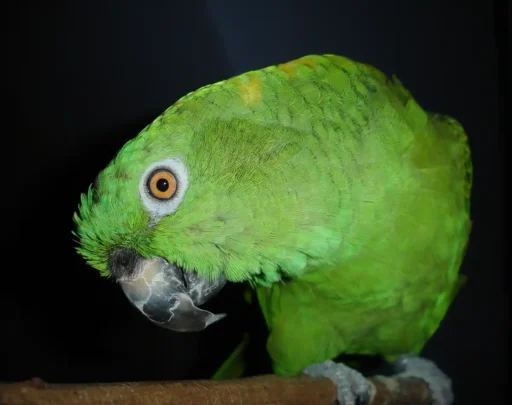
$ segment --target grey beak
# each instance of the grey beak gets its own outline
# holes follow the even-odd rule
[[[227,282],[223,277],[213,280],[200,277],[194,272],[185,271],[176,265],[161,258],[144,259],[131,250],[124,249],[115,253],[111,258],[111,273],[116,277],[129,301],[150,320],[160,326],[175,331],[183,332],[200,331],[205,329],[213,323],[225,317],[227,314],[215,314],[197,307],[206,302],[218,293]]]

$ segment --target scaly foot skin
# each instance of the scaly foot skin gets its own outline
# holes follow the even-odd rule
[[[337,395],[339,403],[346,405],[363,405],[368,404],[372,387],[370,382],[361,374],[355,370],[346,366],[342,363],[336,363],[330,360],[324,362],[311,365],[305,368],[302,372],[312,377],[325,377],[333,381],[337,388]]]
[[[395,375],[398,377],[415,377],[422,378],[429,386],[433,400],[433,405],[449,405],[453,403],[454,397],[450,378],[437,367],[433,362],[421,357],[415,356],[402,356],[393,364],[399,374]]]
[[[346,366],[341,363],[336,363],[330,360],[325,362],[311,365],[305,368],[302,372],[312,377],[325,377],[330,379],[337,387],[337,395],[339,403],[346,405],[365,405],[369,403],[373,388],[370,382],[361,374],[355,370]],[[420,378],[427,382],[432,393],[433,405],[451,405],[454,400],[450,378],[437,367],[434,362],[417,356],[405,355],[399,358],[393,365],[397,373],[394,377],[415,377]]]

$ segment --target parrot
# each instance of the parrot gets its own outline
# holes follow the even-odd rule
[[[429,383],[436,405],[452,403],[451,380],[433,363],[419,356],[427,341],[435,334],[465,279],[460,271],[471,232],[470,206],[472,182],[472,164],[468,137],[461,123],[451,116],[424,109],[395,74],[390,77],[371,64],[336,54],[311,54],[290,61],[256,69],[203,86],[182,96],[122,147],[81,196],[73,218],[77,253],[102,276],[117,281],[127,298],[150,322],[176,332],[201,331],[227,316],[202,309],[201,305],[215,297],[227,283],[241,283],[253,290],[268,330],[266,346],[274,374],[284,376],[308,375],[329,377],[337,386],[338,400],[347,405],[368,401],[371,389],[362,374],[335,359],[342,354],[380,355],[409,375],[421,376]]]

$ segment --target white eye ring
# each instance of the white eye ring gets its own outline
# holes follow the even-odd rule
[[[183,200],[186,191],[188,187],[188,169],[180,158],[169,158],[158,162],[155,162],[149,165],[141,177],[139,184],[139,194],[147,210],[155,220],[175,212]],[[174,176],[176,180],[176,190],[173,196],[166,200],[155,198],[151,193],[147,186],[149,177],[158,169],[170,171]]]

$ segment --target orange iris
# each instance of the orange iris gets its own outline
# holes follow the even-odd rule
[[[165,200],[172,198],[176,192],[177,188],[177,181],[174,175],[169,171],[165,169],[158,169],[152,173],[148,180],[148,188],[150,193],[153,197],[158,199]]]

